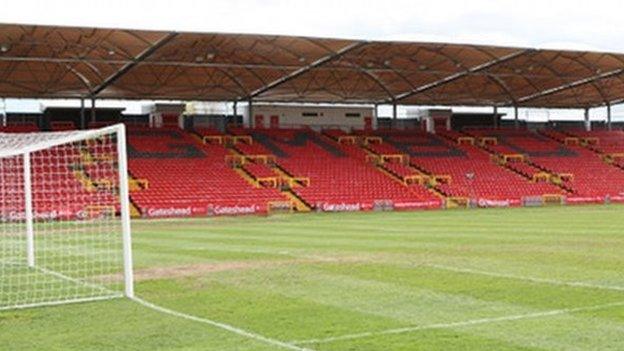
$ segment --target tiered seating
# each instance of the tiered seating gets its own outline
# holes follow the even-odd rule
[[[73,121],[55,121],[51,123],[51,130],[54,131],[66,131],[73,130],[77,129]]]
[[[270,155],[271,151],[269,150],[263,145],[257,142],[255,142],[251,144],[243,143],[239,143],[235,145],[235,149],[239,151],[241,153],[247,155]]]
[[[276,173],[270,168],[265,164],[257,163],[247,163],[242,167],[255,178],[264,178],[275,177]]]
[[[400,163],[394,163],[390,162],[392,163],[386,163],[382,166],[387,170],[403,179],[415,175],[420,174],[410,167]]]
[[[225,135],[220,131],[214,128],[210,127],[195,127],[194,132],[201,138],[204,143],[218,143],[223,144],[225,141]]]
[[[149,179],[149,188],[132,194],[132,198],[146,216],[154,217],[167,216],[184,216],[214,214],[226,214],[259,213],[266,212],[268,202],[285,200],[277,189],[255,188],[237,174],[225,162],[225,156],[230,153],[225,147],[219,144],[202,145],[197,139],[185,132],[173,130],[156,131],[148,129],[134,129],[129,132],[129,167],[133,177]]]
[[[498,138],[499,145],[527,155],[531,163],[539,168],[563,179],[556,179],[573,192],[567,195],[568,202],[603,202],[606,195],[615,200],[624,195],[624,172],[620,169],[610,166],[603,161],[599,155],[569,138],[576,138],[570,134],[551,130],[542,133],[542,135],[527,131],[519,132],[500,130],[481,131],[481,132]]]
[[[440,129],[436,129],[436,133],[434,133],[440,137],[441,137],[451,141],[455,143],[459,143],[461,141],[460,138],[468,139],[466,134],[463,133],[458,131],[452,130]]]
[[[204,136],[215,135],[224,135],[224,133],[223,133],[217,129],[212,127],[196,127],[195,126],[194,131],[200,135]]]
[[[566,133],[575,137],[578,137],[581,141],[585,140],[590,142],[587,147],[602,154],[617,154],[624,153],[624,131],[620,130],[611,131],[603,130],[588,131],[576,130],[571,130]],[[591,143],[592,139],[596,141],[595,143]]]
[[[523,197],[532,196],[541,196],[545,194],[557,193],[561,190],[550,184],[534,183],[498,165],[491,160],[491,156],[477,146],[469,144],[457,144],[456,139],[462,136],[450,133],[445,138],[420,132],[387,132],[384,136],[385,143],[392,144],[397,150],[410,155],[410,162],[419,169],[432,175],[449,175],[451,179],[447,182],[442,182],[437,185],[438,190],[450,197],[459,198],[474,198],[484,206],[503,205],[520,205]]]
[[[373,143],[368,145],[368,148],[375,153],[381,155],[394,155],[401,154],[401,152],[397,150],[394,146],[387,143]]]
[[[356,145],[342,145],[327,137],[309,130],[275,129],[249,130],[237,132],[253,135],[254,142],[251,148],[243,145],[236,147],[247,154],[260,153],[271,153],[277,157],[277,163],[290,174],[297,177],[309,177],[311,186],[292,188],[296,194],[314,208],[328,210],[367,210],[382,202],[391,202],[395,208],[440,207],[441,200],[423,187],[412,189],[401,184],[379,171],[372,165],[366,163],[364,158],[365,152]]]
[[[95,129],[102,128],[116,124],[118,122],[112,121],[97,121],[93,122],[89,122],[88,124],[88,128],[91,129]]]
[[[24,133],[39,132],[40,130],[35,123],[28,123],[26,124],[10,124],[6,126],[0,126],[0,132],[9,133]]]
[[[341,137],[349,135],[348,134],[348,133],[341,129],[324,129],[322,133],[331,138],[335,140],[337,140]]]
[[[114,192],[110,188],[98,190],[92,185],[87,177],[81,177],[79,169],[74,167],[82,163],[81,155],[79,149],[72,147],[66,147],[63,146],[36,152],[31,155],[32,177],[33,211],[36,218],[72,220],[89,215],[88,211],[97,207],[108,207],[111,212],[119,210],[119,204]],[[1,203],[4,208],[0,208],[0,212],[5,211],[17,213],[23,213],[24,204],[23,195],[18,194],[10,201]],[[14,175],[19,178],[21,172],[5,172],[2,177],[10,177]],[[2,180],[8,184],[14,183],[11,178]],[[0,159],[2,163],[13,162],[9,159]],[[21,183],[21,178],[16,180]],[[21,159],[18,166],[21,167]],[[16,192],[21,191],[17,187]]]
[[[177,128],[155,129],[129,126],[128,137],[129,168],[132,179],[146,179],[150,185],[131,192],[132,203],[147,217],[256,213],[266,212],[269,203],[287,200],[279,191],[289,189],[293,193],[284,192],[299,205],[298,198],[314,209],[330,211],[365,210],[376,208],[439,208],[443,201],[436,193],[445,195],[455,201],[474,199],[482,206],[520,205],[524,200],[565,196],[568,203],[624,201],[624,156],[624,131],[545,130],[538,133],[525,130],[499,129],[472,129],[461,132],[441,130],[435,135],[417,131],[355,131],[351,134],[337,129],[318,133],[308,129],[229,129],[228,134],[209,128],[200,128],[188,133]],[[96,143],[62,156],[67,160],[64,165],[36,165],[51,174],[58,174],[57,184],[72,188],[77,200],[68,199],[63,217],[70,218],[85,209],[88,192],[100,187],[117,188],[117,174],[114,168],[90,166],[88,159],[98,154]],[[58,197],[48,184],[46,190],[34,171],[33,185],[39,194],[34,198],[37,210],[43,213],[58,205]],[[33,123],[0,128],[0,132],[29,132],[39,130]],[[102,195],[103,203],[114,202],[113,191]],[[72,160],[79,161],[83,166],[74,169]],[[205,135],[218,138],[204,140]],[[24,206],[17,202],[12,206]]]

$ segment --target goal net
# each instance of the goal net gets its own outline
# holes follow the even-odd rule
[[[97,130],[50,133],[10,134],[0,133],[0,310],[89,301],[133,295],[127,172],[124,125],[117,125]]]

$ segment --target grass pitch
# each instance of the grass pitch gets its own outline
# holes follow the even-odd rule
[[[292,345],[294,349],[322,351],[415,350],[623,350],[624,342],[624,206],[597,206],[420,212],[322,214],[135,222],[133,226],[137,294],[146,300],[175,311],[222,323]],[[288,349],[202,323],[157,312],[124,298],[110,301],[0,313],[0,350],[284,350]]]

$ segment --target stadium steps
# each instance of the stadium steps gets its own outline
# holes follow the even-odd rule
[[[445,202],[447,201],[447,197],[439,191],[433,187],[415,184],[409,185],[405,184],[404,180],[397,174],[386,168],[381,165],[374,166],[380,171],[392,179],[398,182],[403,186],[409,191],[413,193],[417,196],[419,195],[416,192],[412,190],[412,187],[423,187],[427,190],[434,195],[438,197]],[[417,171],[415,172],[421,174],[421,173]],[[409,167],[413,169],[413,167]]]
[[[83,189],[87,191],[88,192],[94,192],[96,189],[95,183],[90,179],[84,170],[74,168],[73,170],[73,174],[77,181],[82,185]]]
[[[304,200],[291,190],[286,190],[282,191],[282,193],[285,197],[289,199],[295,206],[295,210],[298,212],[310,212],[311,210],[311,206],[304,201]]]
[[[142,213],[139,208],[134,202],[131,198],[130,201],[130,216],[133,218],[140,218],[142,215]]]
[[[189,133],[198,143],[203,144],[204,144],[203,138],[196,132],[192,132],[190,133]]]
[[[447,198],[442,192],[435,188],[435,186],[430,187],[421,185],[407,185],[402,177],[389,169],[383,166],[383,165],[375,165],[376,169],[393,180],[399,183],[406,188],[409,192],[414,194],[415,196],[419,196],[416,192],[411,189],[412,186],[424,187],[429,192],[435,196],[439,198],[446,203]],[[381,155],[367,145],[359,145],[360,148],[365,151],[368,155],[372,155],[380,157]],[[409,163],[405,166],[414,171],[415,174],[425,175],[429,176],[432,174],[427,174]],[[326,137],[330,138],[329,136]]]
[[[255,188],[259,188],[260,187],[257,183],[255,179],[243,169],[239,167],[234,167],[233,170],[242,178]]]
[[[287,178],[293,178],[295,177],[291,174],[285,169],[280,165],[277,163],[276,162],[273,166],[274,171],[281,176]]]
[[[607,162],[605,158],[608,154],[608,152],[602,152],[605,150],[590,144],[585,144],[581,143],[580,146],[593,152],[604,161],[604,163],[612,167],[622,170],[624,170],[624,163],[611,162]],[[569,132],[565,130],[561,132],[571,137],[578,138],[582,138],[583,136]]]
[[[257,182],[250,173],[247,172],[244,168],[240,167],[234,167],[233,170],[242,178],[248,183],[255,188],[256,188],[260,187]],[[245,155],[238,149],[237,149],[235,145],[232,145],[227,147],[227,148],[232,155],[241,156]],[[203,143],[203,139],[201,142]]]
[[[527,163],[539,169],[544,172],[549,174],[552,177],[556,175],[556,173],[549,169],[539,164],[528,161]],[[573,188],[563,183],[560,183],[552,182],[550,183],[560,188],[569,194],[574,194],[575,192]]]
[[[539,130],[538,133],[543,136],[560,144],[565,145],[565,140],[561,138],[563,137],[580,138],[580,136],[565,130],[559,130],[555,131],[547,130]],[[593,152],[603,159],[604,163],[610,166],[618,169],[624,171],[624,164],[610,163],[605,161],[603,157],[605,154],[599,150],[594,147],[591,147],[591,145],[586,145],[580,144],[577,146],[584,148]],[[562,184],[561,185],[571,193],[574,193],[574,189],[573,189]],[[555,173],[551,171],[540,165],[536,165],[537,167],[542,169],[550,173]],[[556,133],[560,134],[560,137],[557,137]]]
[[[512,173],[519,175],[524,178],[529,182],[533,182],[532,178],[520,172],[506,164],[502,164],[495,162],[496,165]],[[494,157],[498,157],[498,154],[486,144],[482,145],[479,142],[474,145]],[[569,194],[573,194],[574,190],[562,183],[549,182],[552,184],[563,190]],[[528,164],[541,170],[553,176],[555,174],[552,171],[544,168],[539,165],[529,161],[523,161]],[[474,135],[469,135],[476,138],[480,136]]]
[[[405,185],[403,180],[401,177],[390,170],[386,168],[382,165],[375,165],[375,167],[376,169],[389,177],[394,180],[401,183],[401,184]]]

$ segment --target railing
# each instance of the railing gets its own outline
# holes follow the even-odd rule
[[[594,145],[598,145],[600,141],[599,138],[595,137],[585,137],[580,139],[581,141],[581,145],[586,146]]]
[[[475,145],[475,138],[471,137],[458,137],[457,140],[458,145],[468,144],[471,145]]]
[[[550,173],[544,172],[539,172],[534,174],[533,173],[532,180],[534,182],[539,182],[541,181],[548,182],[550,181],[552,176]]]
[[[567,145],[579,145],[580,143],[580,142],[579,138],[575,137],[566,137],[564,140],[564,144]]]
[[[606,163],[611,164],[615,163],[618,159],[624,159],[624,153],[610,153],[612,154],[607,154],[602,156],[603,159]]]
[[[488,145],[497,145],[498,143],[498,139],[495,137],[481,137],[478,139],[479,145],[483,146]]]
[[[343,144],[353,144],[353,145],[357,143],[357,138],[358,137],[349,135],[347,136],[339,136],[338,139],[338,143]]]
[[[364,136],[362,137],[361,138],[362,144],[366,146],[367,145],[375,143],[379,144],[383,143],[383,139],[381,137],[375,136]]]
[[[276,156],[267,154],[265,155],[225,155],[225,162],[231,166],[239,166],[244,165],[248,162],[258,163],[259,162],[263,164],[272,164],[276,162]]]

